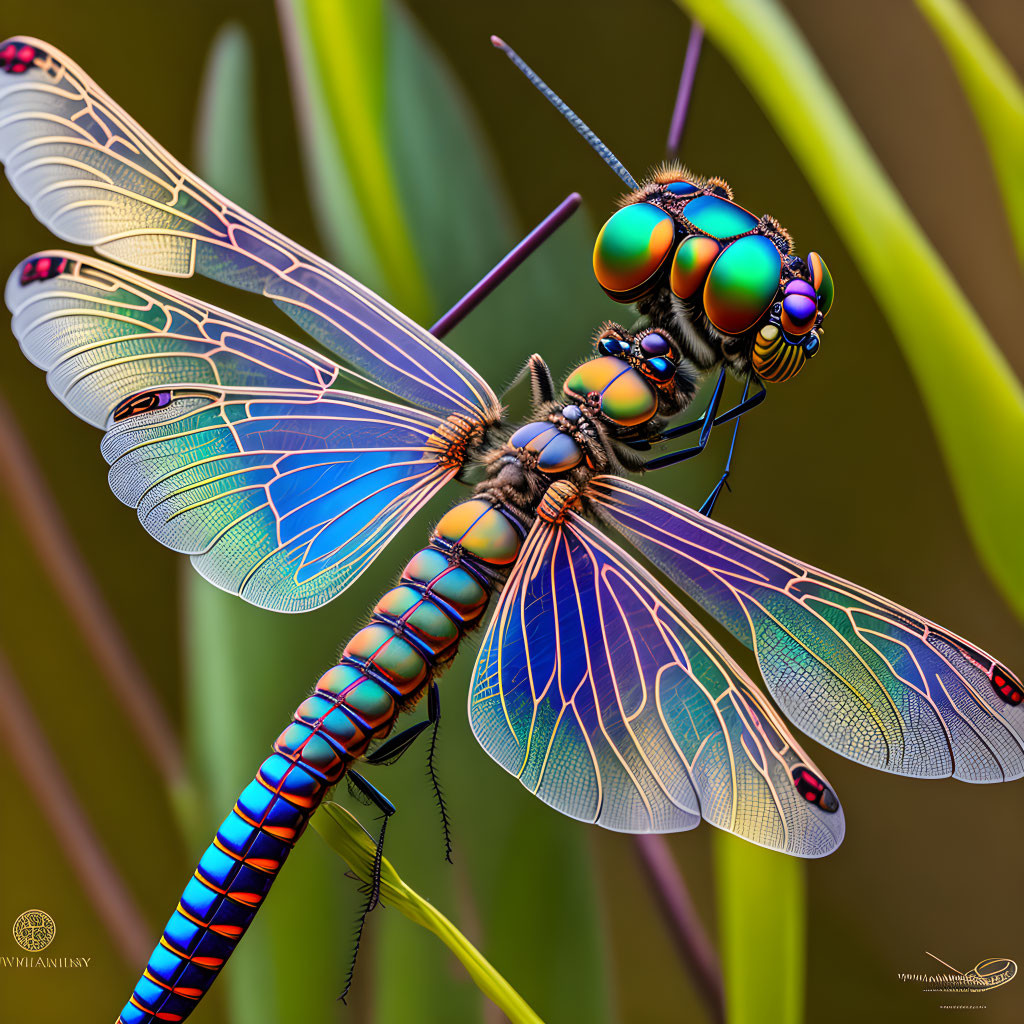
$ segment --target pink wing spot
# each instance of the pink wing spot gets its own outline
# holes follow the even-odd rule
[[[48,280],[61,274],[67,270],[69,262],[66,258],[55,259],[46,256],[27,259],[22,267],[20,278],[20,284],[24,286],[32,282]]]
[[[791,771],[794,784],[799,793],[809,802],[814,803],[826,812],[832,813],[838,810],[839,805],[834,793],[829,788],[821,778],[804,766],[798,766]]]
[[[992,679],[993,687],[1003,700],[1012,705],[1020,705],[1024,699],[1024,689],[1007,671],[997,667],[993,670]]]
[[[40,53],[35,48],[26,44],[19,46],[14,41],[10,41],[0,47],[0,70],[15,74],[25,73]]]

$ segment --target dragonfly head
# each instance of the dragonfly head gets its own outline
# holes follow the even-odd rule
[[[805,260],[794,255],[790,235],[772,216],[757,217],[733,201],[731,189],[722,179],[701,179],[678,167],[667,167],[625,198],[623,206],[606,221],[596,240],[593,257],[594,275],[607,294],[618,302],[633,303],[654,322],[669,327],[674,341],[705,370],[725,359],[741,371],[752,368],[762,380],[777,382],[793,376],[820,347],[820,326],[832,303],[835,288],[824,260],[812,251]],[[705,339],[705,351],[697,351],[687,336],[695,331]]]

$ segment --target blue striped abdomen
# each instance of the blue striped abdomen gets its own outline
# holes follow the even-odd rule
[[[380,599],[368,623],[347,644],[339,663],[323,674],[314,691],[301,705],[204,853],[119,1020],[120,1024],[151,1024],[184,1020],[208,989],[255,916],[287,856],[327,792],[367,750],[370,742],[388,735],[401,711],[414,705],[439,669],[452,659],[463,636],[479,622],[494,587],[514,562],[522,542],[523,528],[512,516],[484,499],[474,498],[455,506],[439,522],[428,546],[412,556],[398,584]]]

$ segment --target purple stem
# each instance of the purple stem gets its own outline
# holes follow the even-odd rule
[[[429,329],[436,338],[443,337],[516,269],[572,215],[581,203],[580,195],[574,192],[569,195],[512,249],[474,286]]]
[[[700,57],[704,33],[702,25],[694,20],[691,27],[681,77],[669,130],[666,151],[668,157],[674,157],[679,150],[686,121],[696,73]]]
[[[642,834],[634,837],[636,849],[646,869],[646,873],[660,911],[689,969],[692,979],[708,1007],[711,1019],[719,1024],[725,1021],[724,988],[721,967],[716,953],[701,923],[682,874],[675,861],[665,836],[654,834]]]
[[[37,556],[57,590],[107,682],[156,765],[169,792],[177,791],[185,779],[184,761],[173,728],[142,669],[135,658],[67,528],[56,503],[5,400],[0,395],[0,481]]]
[[[97,838],[33,713],[4,656],[0,653],[0,739],[23,776],[26,785],[47,819],[67,860],[98,916],[103,922],[126,964],[135,965],[145,957],[151,947],[151,931],[113,864]]]

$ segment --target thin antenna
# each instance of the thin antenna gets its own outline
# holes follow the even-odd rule
[[[567,120],[602,159],[630,189],[635,190],[639,188],[638,184],[612,152],[597,136],[539,76],[498,36],[491,35],[492,45],[503,51],[512,62]]]
[[[686,121],[696,73],[701,51],[704,33],[702,25],[694,20],[690,30],[679,87],[670,125],[666,149],[668,158],[676,156],[679,150]]]

